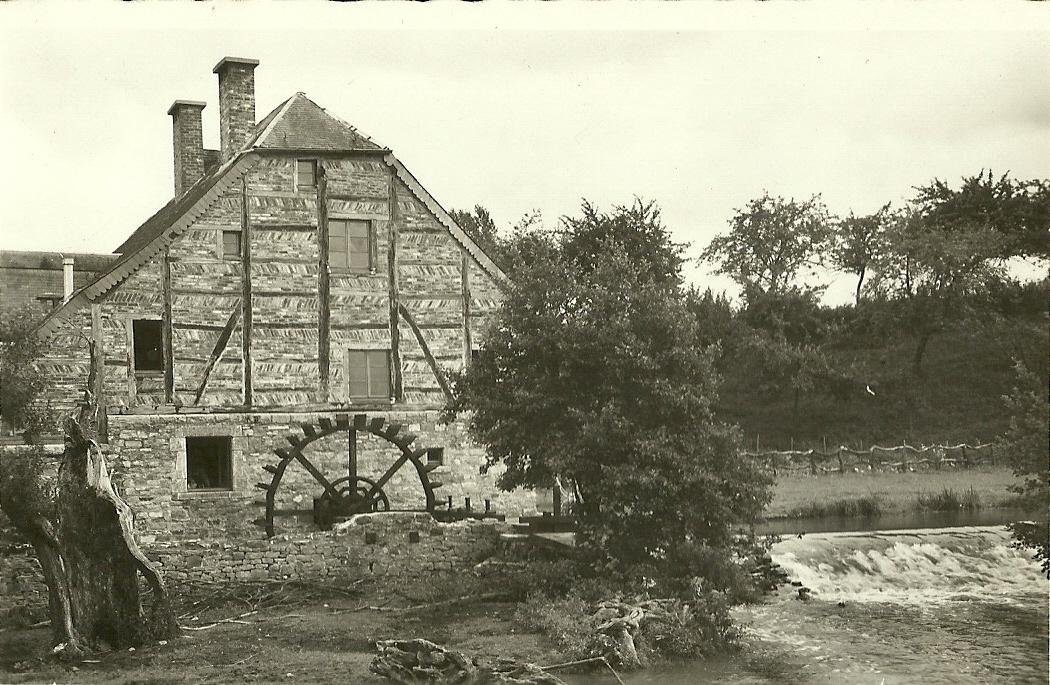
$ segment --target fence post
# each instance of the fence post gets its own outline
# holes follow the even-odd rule
[[[837,451],[837,457],[839,472],[840,475],[844,475],[844,467],[842,455],[842,446],[840,445]]]
[[[815,477],[816,473],[816,461],[812,453],[809,456],[810,475]]]

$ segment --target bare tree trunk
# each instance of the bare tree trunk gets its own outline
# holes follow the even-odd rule
[[[4,473],[2,504],[10,519],[34,547],[49,589],[49,612],[57,654],[74,656],[105,647],[122,648],[177,634],[178,627],[163,582],[155,566],[145,556],[134,539],[132,510],[114,490],[99,443],[82,426],[92,426],[97,412],[93,396],[88,390],[78,418],[67,418],[64,454],[60,465],[52,521],[47,514],[50,503],[25,501],[11,487],[17,481]],[[137,573],[142,573],[151,591],[151,605],[147,614],[143,611]]]
[[[866,274],[866,268],[861,268],[858,273],[858,280],[855,293],[855,306],[859,306],[861,299],[862,287]]]
[[[922,332],[913,357],[912,371],[915,376],[922,376],[922,362],[929,342],[933,334],[932,330],[925,330]]]

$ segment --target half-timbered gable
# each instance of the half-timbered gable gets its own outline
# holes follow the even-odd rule
[[[468,440],[462,423],[442,424],[439,415],[449,395],[446,374],[464,366],[499,301],[503,274],[389,149],[378,144],[298,92],[256,123],[254,118],[254,61],[228,58],[219,63],[221,151],[203,150],[199,129],[204,102],[178,101],[172,106],[176,197],[129,236],[108,268],[44,319],[39,331],[51,339],[51,353],[39,365],[52,382],[48,400],[56,409],[70,409],[85,388],[91,362],[100,370],[91,389],[104,405],[110,451],[117,455],[116,474],[141,517],[148,541],[168,542],[209,537],[247,538],[280,529],[312,528],[338,492],[364,497],[372,508],[483,508],[517,514],[534,509],[532,495],[499,493],[491,475],[480,474],[484,451]]]

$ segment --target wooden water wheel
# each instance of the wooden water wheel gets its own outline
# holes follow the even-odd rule
[[[337,414],[332,418],[319,418],[316,423],[301,423],[302,434],[287,435],[288,446],[275,449],[279,462],[262,467],[273,476],[269,483],[257,482],[256,486],[266,492],[264,517],[255,522],[264,527],[268,538],[274,535],[274,517],[281,514],[313,513],[315,520],[321,528],[328,528],[336,518],[366,512],[390,510],[390,501],[383,489],[393,475],[409,461],[415,469],[425,496],[425,510],[433,512],[435,505],[434,490],[442,485],[429,479],[429,473],[441,465],[440,450],[412,447],[418,435],[402,431],[403,425],[397,422],[387,423],[383,417],[370,418],[365,414]],[[277,510],[276,494],[286,470],[292,462],[298,462],[320,484],[321,490],[310,510],[287,509]],[[362,432],[370,433],[396,446],[402,454],[377,479],[367,478],[357,474],[357,435]],[[346,433],[348,437],[347,475],[329,479],[303,452],[311,443],[337,433]]]

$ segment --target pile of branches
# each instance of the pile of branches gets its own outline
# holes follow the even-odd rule
[[[484,663],[461,652],[446,649],[425,639],[377,641],[376,648],[378,653],[369,667],[372,672],[397,683],[409,684],[426,683],[467,685],[483,683],[497,685],[564,685],[563,681],[534,665],[504,660],[496,664]]]
[[[356,598],[361,596],[360,585],[364,579],[350,582],[332,583],[313,582],[299,579],[268,579],[264,580],[227,582],[185,581],[178,602],[179,620],[191,617],[195,619],[222,609],[227,609],[231,605],[241,605],[247,610],[238,616],[224,619],[218,622],[233,622],[262,610],[284,607],[299,607],[322,601],[330,600],[334,597]],[[212,622],[207,628],[217,624]],[[202,629],[202,625],[193,629]]]

